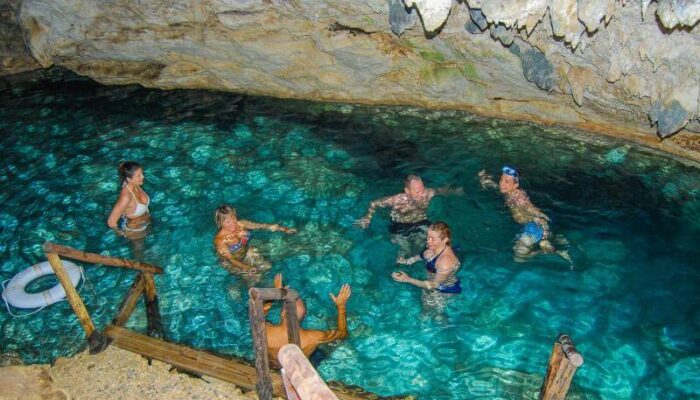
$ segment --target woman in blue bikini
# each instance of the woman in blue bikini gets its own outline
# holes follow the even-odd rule
[[[392,277],[395,281],[410,284],[424,289],[423,294],[423,301],[426,305],[443,309],[447,296],[461,292],[461,284],[457,274],[461,265],[452,248],[450,227],[444,222],[438,221],[429,226],[427,234],[427,247],[421,255],[408,258],[398,258],[397,263],[409,265],[424,259],[428,280],[422,280],[414,279],[403,271],[393,272]]]
[[[270,265],[258,252],[255,248],[249,245],[250,235],[250,230],[265,229],[274,232],[283,232],[289,234],[297,233],[295,229],[286,227],[276,224],[267,224],[238,219],[234,208],[224,204],[217,208],[215,214],[216,225],[220,228],[214,239],[214,244],[217,254],[226,268],[236,273],[242,273],[253,281],[257,281],[261,273],[269,269]]]
[[[123,236],[133,239],[141,239],[147,235],[150,222],[150,216],[148,207],[150,203],[150,198],[142,188],[145,178],[142,166],[138,163],[130,160],[120,163],[118,170],[121,190],[119,197],[113,208],[107,221],[108,226]]]

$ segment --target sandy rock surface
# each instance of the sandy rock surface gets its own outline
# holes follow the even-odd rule
[[[59,358],[53,366],[46,365],[12,366],[0,368],[0,400],[19,399],[40,399],[44,400],[79,399],[205,399],[257,399],[255,392],[244,393],[234,385],[211,377],[197,378],[171,370],[171,365],[153,361],[149,367],[147,359],[112,346],[98,355],[89,355],[86,351],[71,358]]]

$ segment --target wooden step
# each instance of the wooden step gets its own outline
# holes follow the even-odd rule
[[[255,391],[257,379],[255,367],[243,363],[239,361],[181,345],[157,339],[114,325],[108,325],[104,331],[104,335],[112,339],[112,344],[122,349],[170,364],[176,367],[196,374],[214,377],[232,383],[241,388]],[[330,382],[329,386],[340,400],[375,399],[381,399],[381,397],[356,387],[351,388],[336,382]],[[271,373],[274,396],[286,398],[281,375],[277,372]]]
[[[174,366],[197,374],[211,376],[234,384],[248,390],[255,390],[255,385],[257,380],[255,368],[230,359],[185,346],[153,338],[118,326],[108,325],[103,333],[114,341],[111,343],[125,350],[129,351],[170,364]],[[284,396],[284,391],[280,374],[272,374],[273,392],[275,396]]]

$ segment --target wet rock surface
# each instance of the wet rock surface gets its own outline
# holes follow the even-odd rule
[[[160,88],[204,88],[262,95],[375,104],[407,104],[430,107],[463,109],[484,115],[562,125],[635,139],[681,154],[676,141],[655,142],[683,131],[692,134],[699,123],[700,75],[700,11],[697,2],[668,0],[619,2],[610,0],[514,0],[506,4],[498,0],[472,0],[449,2],[363,0],[352,3],[324,0],[294,2],[237,0],[114,2],[51,0],[0,1],[0,9],[16,11],[0,21],[0,29],[15,20],[18,32],[0,40],[1,45],[19,51],[26,44],[32,55],[44,68],[58,64],[105,84],[137,84]],[[3,63],[0,73],[13,71]]]

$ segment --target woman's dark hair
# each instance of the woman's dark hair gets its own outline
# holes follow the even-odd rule
[[[446,245],[452,246],[451,239],[451,231],[449,227],[446,222],[440,221],[436,221],[438,222],[433,223],[429,226],[429,230],[431,230],[439,233],[442,239],[447,239]]]
[[[142,166],[138,163],[134,161],[124,161],[119,164],[118,171],[120,187],[124,185],[128,177],[130,180],[134,175],[138,169],[142,169]]]

